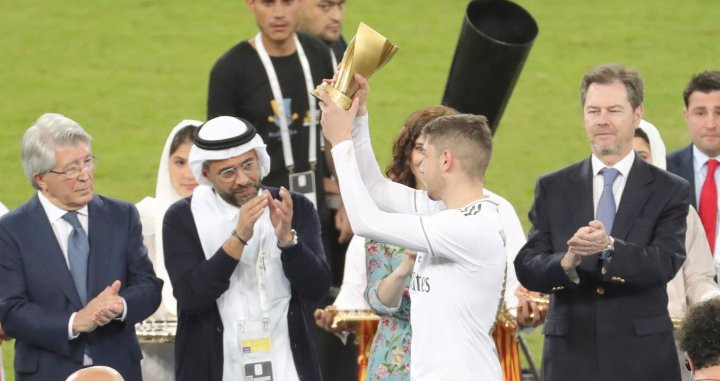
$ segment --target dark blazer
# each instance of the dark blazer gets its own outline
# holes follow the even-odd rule
[[[175,347],[176,381],[221,381],[223,370],[223,327],[216,301],[229,287],[230,277],[238,263],[221,248],[209,259],[205,258],[191,208],[191,196],[172,204],[165,215],[163,226],[163,237],[165,261],[178,305],[178,324]],[[293,214],[292,226],[297,232],[299,244],[281,252],[284,273],[291,285],[291,299],[287,316],[292,354],[300,380],[311,381],[322,380],[317,356],[311,332],[313,322],[309,321],[305,306],[306,302],[320,300],[330,287],[330,271],[323,250],[319,220],[316,210],[308,199],[292,192]],[[267,188],[274,198],[278,198],[277,188]]]
[[[71,314],[83,308],[64,256],[37,195],[0,219],[0,319],[7,334],[16,338],[14,366],[17,380],[64,380],[72,373],[82,367],[84,349],[87,345],[94,364],[109,366],[119,371],[126,380],[141,380],[140,360],[141,356],[134,326],[155,311],[160,304],[162,281],[154,276],[153,268],[142,240],[141,227],[137,210],[131,204],[95,195],[88,205],[88,232],[90,252],[88,263],[88,298],[94,297],[115,280],[122,281],[121,295],[127,303],[127,314],[124,322],[114,321],[89,333],[85,333],[73,340],[68,340],[68,324]]]
[[[690,185],[690,197],[691,203],[697,210],[699,206],[695,196],[695,185],[694,181],[695,179],[693,161],[693,143],[688,146],[667,155],[667,170],[685,179]]]
[[[580,284],[572,283],[559,264],[567,249],[567,242],[578,229],[594,219],[591,163],[588,159],[541,177],[537,182],[534,203],[529,214],[532,225],[528,241],[518,254],[514,263],[519,281],[529,289],[550,294],[550,305],[544,328],[545,338],[542,363],[543,381],[581,380],[585,381],[602,380],[679,380],[680,376],[673,336],[673,327],[667,309],[666,283],[673,278],[685,259],[684,239],[689,200],[687,182],[669,173],[648,164],[636,156],[628,176],[612,229],[615,251],[604,272],[598,254],[584,258],[577,268]]]

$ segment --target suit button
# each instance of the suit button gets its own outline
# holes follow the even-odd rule
[[[216,327],[217,332],[222,332],[222,328],[219,326]]]
[[[596,290],[597,294],[602,295],[605,293],[605,289],[602,287],[597,287]]]

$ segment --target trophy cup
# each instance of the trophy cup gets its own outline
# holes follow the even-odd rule
[[[334,84],[323,83],[321,86],[337,105],[347,110],[352,104],[351,97],[359,87],[354,80],[354,75],[359,74],[367,79],[386,64],[398,50],[397,46],[391,43],[388,39],[377,32],[364,23],[360,23],[357,33],[349,43],[337,72],[337,78]],[[311,94],[319,99],[319,93],[314,89]]]

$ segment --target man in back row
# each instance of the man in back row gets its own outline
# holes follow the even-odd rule
[[[368,90],[367,83],[361,76],[355,75],[360,87],[350,110],[343,110],[332,102],[322,89],[323,132],[333,145],[332,153],[337,169],[342,194],[353,230],[359,235],[416,251],[418,259],[404,267],[408,276],[412,271],[411,296],[411,322],[413,329],[411,349],[411,379],[416,380],[502,380],[502,373],[494,344],[490,335],[501,300],[506,265],[505,242],[496,200],[483,194],[483,178],[492,153],[491,134],[485,117],[465,114],[437,118],[424,127],[424,156],[421,171],[427,191],[416,190],[391,182],[382,176],[371,149],[365,100]],[[404,285],[404,281],[395,288],[397,301]]]
[[[297,31],[318,37],[324,41],[330,49],[333,70],[335,70],[340,62],[347,47],[347,44],[341,33],[341,29],[344,15],[345,0],[303,0],[303,7],[300,13],[300,18]]]
[[[690,134],[692,138],[692,144],[668,155],[667,160],[667,170],[684,178],[691,184],[689,197],[700,215],[713,254],[717,252],[720,240],[718,229],[720,218],[718,211],[719,201],[717,190],[717,185],[720,181],[720,171],[716,170],[720,161],[720,71],[707,71],[696,75],[691,79],[683,93],[685,107],[684,116]],[[720,256],[715,256],[717,265],[720,261]]]
[[[283,186],[306,195],[320,209],[323,204],[322,176],[324,163],[320,146],[319,116],[315,99],[308,93],[325,78],[331,78],[333,71],[327,46],[319,39],[296,32],[301,4],[301,0],[246,0],[247,6],[253,14],[260,30],[256,36],[234,46],[218,59],[210,74],[207,113],[207,120],[220,116],[234,116],[243,118],[252,124],[267,145],[273,164],[263,184],[275,187]]]

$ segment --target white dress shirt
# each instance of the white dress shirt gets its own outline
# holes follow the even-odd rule
[[[604,186],[604,178],[600,171],[604,168],[615,168],[620,172],[614,182],[612,187],[616,208],[617,211],[629,173],[635,158],[635,153],[633,149],[626,156],[614,165],[610,167],[608,167],[597,157],[593,154],[591,157],[592,170],[594,175],[593,180],[593,202],[595,216],[597,212],[597,208]]]
[[[701,190],[707,174],[707,160],[712,159],[699,150],[697,146],[693,145],[693,156],[694,190],[697,207],[698,211],[700,207],[700,198]],[[720,225],[720,213],[718,213],[718,220],[716,224],[716,229],[714,250],[713,254],[717,254],[720,244],[720,235],[717,230]],[[714,255],[715,267],[720,280],[720,256]],[[720,170],[715,170],[714,177],[716,185],[720,184]],[[720,212],[720,197],[718,197],[718,209]],[[720,156],[713,157],[711,158],[720,161]]]
[[[693,168],[695,188],[694,191],[698,209],[700,208],[700,200],[701,190],[706,178],[707,172],[707,164],[708,160],[713,159],[720,161],[720,156],[713,157],[711,158],[702,152],[693,144]],[[716,225],[716,230],[715,253],[720,243],[720,235],[717,234],[717,227],[720,226],[720,213],[718,213],[718,221]],[[720,169],[715,171],[714,176],[716,185],[720,184]],[[720,210],[720,197],[718,197],[718,210]]]
[[[61,217],[69,212],[60,208],[54,204],[40,191],[36,193],[50,223],[65,260],[66,264],[69,269],[68,246],[68,238],[73,229],[72,225]],[[89,218],[88,220],[88,207],[86,205],[76,211],[81,225],[88,235]],[[73,340],[80,335],[74,335],[72,331],[72,326],[77,312],[74,312],[70,317],[68,324],[68,339]],[[127,312],[127,306],[124,298],[121,298],[124,306],[120,321],[124,320]]]

